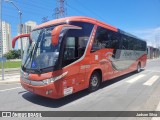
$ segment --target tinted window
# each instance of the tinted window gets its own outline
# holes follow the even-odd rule
[[[111,32],[110,35],[110,48],[117,49],[121,48],[120,47],[120,37],[119,33],[113,32]]]
[[[120,44],[119,43],[120,35],[117,33],[113,31],[100,27],[98,27],[97,30],[94,41],[92,45],[92,51],[94,51],[104,48],[108,48],[119,49]]]
[[[129,43],[128,39],[126,35],[122,35],[121,41],[122,43],[122,49],[128,50],[129,46],[128,48],[128,43]]]
[[[104,48],[109,48],[110,46],[109,39],[109,35],[108,30],[101,27],[98,27],[97,30],[94,41],[92,46],[92,50],[95,50],[93,51]]]
[[[75,34],[79,35],[78,34],[80,35],[78,36],[85,36],[89,37],[93,28],[93,24],[89,23],[81,22],[70,22],[71,25],[73,25],[77,26],[82,27],[82,30],[78,30],[81,32]]]
[[[134,38],[130,37],[126,37],[128,38],[128,49],[130,50],[134,50],[135,48],[134,49],[135,42],[136,42]]]
[[[72,30],[74,29],[68,30],[68,31],[65,37],[65,43],[63,57],[63,66],[65,66],[69,64],[70,64],[78,59],[83,56],[84,53],[87,46],[88,40],[89,42],[89,38],[91,34],[91,32],[93,28],[93,24],[81,22],[71,22],[70,24],[82,27],[82,29],[76,30]]]
[[[144,52],[147,48],[146,42],[144,41],[141,42],[142,48],[142,49]]]
[[[128,50],[132,50],[145,51],[146,49],[146,42],[145,41],[139,40],[139,39],[124,35],[123,33],[122,36],[122,40],[121,38],[122,45],[122,49]]]

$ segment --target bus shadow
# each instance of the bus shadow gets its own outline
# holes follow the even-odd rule
[[[37,95],[30,92],[26,92],[22,94],[22,97],[28,101],[35,104],[51,108],[58,108],[65,105],[70,103],[81,98],[90,94],[93,94],[91,93],[90,93],[86,90],[84,90],[73,94],[60,99],[56,99],[58,100],[54,99],[48,98]],[[135,73],[133,72],[131,73],[129,73],[125,75],[121,76],[111,80],[106,81],[101,84],[99,89],[101,89],[111,85],[120,81],[121,81],[126,78],[130,76],[135,75]]]

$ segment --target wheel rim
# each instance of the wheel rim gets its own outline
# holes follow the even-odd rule
[[[98,85],[98,80],[97,76],[93,76],[91,80],[91,84],[94,88],[95,87]]]

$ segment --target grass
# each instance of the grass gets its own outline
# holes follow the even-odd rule
[[[21,64],[21,61],[8,61],[4,62],[4,68],[20,68]],[[2,62],[0,62],[0,69],[2,65]]]

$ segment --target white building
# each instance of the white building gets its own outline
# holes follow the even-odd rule
[[[3,54],[7,53],[8,51],[12,49],[11,42],[12,44],[11,37],[11,25],[8,23],[4,21],[2,21],[2,33],[3,45]],[[1,48],[2,46],[2,45],[0,46]],[[1,50],[0,52],[2,52]]]
[[[157,31],[157,34],[155,36],[155,42],[156,46],[154,47],[159,48],[160,46],[160,29],[158,33]]]
[[[33,28],[37,25],[37,23],[33,21],[29,21],[24,24],[23,23],[22,32],[24,35],[26,32],[26,34],[30,33]],[[26,46],[27,42],[27,38],[22,38],[23,50]],[[21,49],[21,43],[19,39],[18,42],[18,49]],[[18,34],[20,34],[20,26],[18,26]]]

